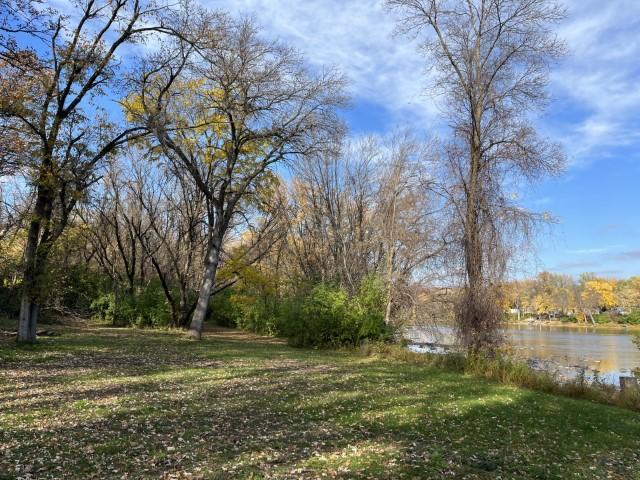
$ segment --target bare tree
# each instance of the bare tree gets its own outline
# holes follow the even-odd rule
[[[111,278],[115,304],[139,294],[154,280],[158,280],[171,316],[171,326],[178,328],[186,328],[197,302],[207,238],[206,213],[206,202],[203,194],[183,172],[175,170],[174,165],[167,161],[150,161],[144,155],[144,149],[130,148],[126,157],[122,156],[118,165],[111,165],[93,202],[87,202],[80,211],[81,218],[88,227],[82,230],[87,242],[87,258],[92,259],[103,272]],[[283,236],[281,203],[277,194],[272,198],[260,198],[251,212],[245,207],[231,226],[221,252],[221,273],[211,293],[213,295],[235,284],[242,276],[246,268],[261,260]],[[124,296],[118,295],[124,285]]]
[[[110,165],[103,178],[100,189],[92,200],[87,202],[80,208],[79,213],[84,223],[89,226],[84,232],[88,247],[88,254],[111,279],[113,283],[114,293],[120,290],[120,285],[124,285],[126,294],[133,295],[136,288],[144,282],[146,270],[149,266],[146,251],[140,239],[150,228],[148,219],[143,207],[131,193],[130,185],[135,182],[135,171],[130,171],[126,166],[115,163]]]
[[[385,323],[391,323],[393,308],[413,309],[418,302],[416,296],[416,284],[424,287],[431,284],[438,267],[434,261],[440,258],[447,245],[446,231],[441,226],[442,200],[432,192],[433,172],[429,168],[432,162],[428,162],[430,145],[422,144],[406,131],[400,131],[390,137],[385,148],[387,153],[379,167],[377,197],[378,212],[376,216],[378,224],[378,235],[384,255],[384,265],[379,268],[387,285],[387,302],[385,314]]]
[[[355,142],[345,142],[335,146],[334,150],[317,156],[298,166],[290,194],[287,244],[283,256],[285,261],[296,264],[287,274],[291,277],[300,277],[309,282],[324,282],[340,286],[352,294],[356,294],[366,276],[376,275],[384,280],[387,291],[385,319],[389,324],[402,311],[406,312],[414,308],[418,301],[416,291],[431,279],[429,265],[443,250],[445,241],[437,221],[441,202],[430,190],[431,179],[428,174],[428,163],[424,161],[426,147],[406,132],[397,132],[386,139],[371,137]]]
[[[531,120],[531,113],[546,103],[545,89],[550,63],[564,52],[564,47],[550,28],[564,16],[564,11],[551,0],[387,0],[387,5],[401,12],[400,30],[424,35],[424,46],[438,74],[436,87],[444,100],[444,114],[452,130],[452,137],[443,155],[450,184],[442,190],[452,206],[451,220],[459,240],[463,284],[456,314],[459,337],[463,345],[472,350],[493,349],[499,341],[498,327],[502,316],[496,285],[500,283],[505,272],[509,241],[514,238],[510,232],[525,233],[538,217],[520,207],[508,193],[507,185],[516,186],[524,180],[534,180],[545,174],[558,172],[563,160],[560,148],[540,138]]]
[[[202,219],[207,209],[203,194],[184,179],[161,167],[155,171],[143,164],[137,167],[127,183],[128,194],[140,208],[145,218],[145,225],[133,226],[135,233],[160,282],[171,311],[173,327],[183,327],[187,325],[195,304],[198,279],[196,272],[200,267],[206,241],[206,233]]]
[[[375,200],[375,180],[374,165],[380,153],[372,139],[366,139],[358,145],[335,145],[329,150],[314,155],[296,168],[296,177],[291,194],[290,239],[295,250],[301,272],[308,281],[333,283],[347,289],[352,293],[356,291],[363,277],[370,271],[373,231],[370,227]]]

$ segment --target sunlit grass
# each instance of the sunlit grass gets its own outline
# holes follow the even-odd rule
[[[0,477],[69,478],[154,478],[366,478],[640,478],[640,414],[620,409],[521,389],[402,360],[360,356],[356,353],[293,349],[280,342],[231,331],[214,331],[200,343],[186,340],[179,333],[100,328],[72,329],[56,327],[62,336],[47,338],[34,347],[17,347],[5,337],[0,346]]]

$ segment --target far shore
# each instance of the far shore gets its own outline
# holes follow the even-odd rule
[[[582,328],[591,328],[607,330],[631,330],[640,332],[640,325],[626,325],[619,323],[596,323],[595,325],[592,323],[584,323],[564,322],[560,320],[537,320],[533,318],[531,319],[523,319],[519,321],[515,320],[506,320],[503,325],[508,327],[525,326],[529,326],[533,325],[541,327],[559,327]],[[406,325],[406,328],[433,328],[433,324],[427,325]],[[453,328],[453,322],[442,322],[436,325],[439,326],[445,326]]]
[[[599,323],[593,324],[589,322],[573,323],[575,322],[564,322],[560,320],[547,320],[527,319],[523,319],[519,321],[507,321],[505,325],[512,326],[528,326],[532,325],[539,326],[566,327],[581,328],[610,329],[629,330],[640,331],[640,325],[630,325],[615,323]]]
[[[514,321],[510,320],[504,322],[504,326],[508,327],[519,326],[544,326],[553,327],[584,328],[607,330],[622,330],[626,331],[630,330],[640,332],[640,325],[630,325],[615,323],[598,323],[594,324],[581,322],[582,323],[564,322],[560,320],[547,320],[523,319],[519,321]],[[406,325],[405,328],[432,328],[434,324],[424,325],[417,325]],[[453,328],[453,324],[450,322],[444,322],[437,325],[438,326],[445,326]]]

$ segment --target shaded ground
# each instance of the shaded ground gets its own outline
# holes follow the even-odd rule
[[[200,343],[189,341],[175,333],[102,328],[57,327],[63,336],[42,339],[35,347],[16,347],[10,339],[0,337],[0,478],[211,478],[388,478],[549,479],[553,478],[640,479],[640,415],[620,409],[508,387],[429,368],[343,353],[293,349],[277,341],[232,331],[213,331]]]

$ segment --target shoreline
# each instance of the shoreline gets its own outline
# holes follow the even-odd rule
[[[539,326],[560,327],[597,329],[618,330],[626,331],[630,330],[640,332],[640,325],[629,325],[614,323],[597,324],[585,323],[564,322],[557,320],[533,320],[529,321],[525,320],[519,321],[509,321],[505,322],[505,326]]]
[[[599,324],[583,323],[563,322],[559,320],[554,320],[550,321],[546,320],[533,320],[529,321],[525,320],[519,321],[505,321],[502,328],[514,327],[518,326],[563,327],[582,329],[609,330],[632,331],[640,333],[640,325],[630,325],[614,323],[601,323]],[[412,324],[414,325],[407,325],[403,328],[431,328],[435,325],[424,325]],[[448,322],[443,323],[434,326],[438,327],[445,326],[450,328],[454,328],[453,324]]]

